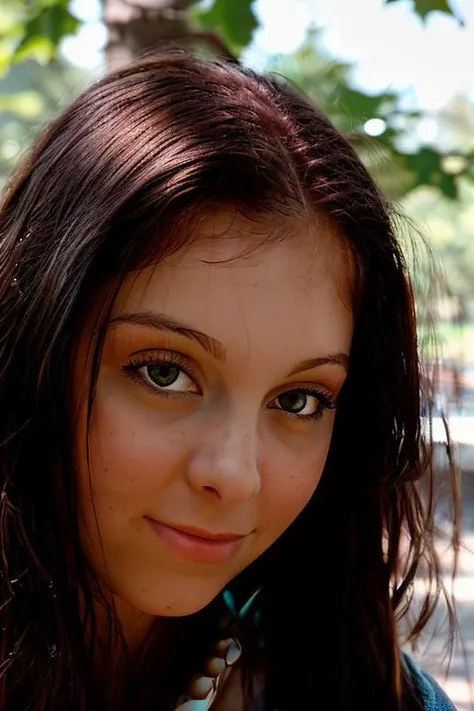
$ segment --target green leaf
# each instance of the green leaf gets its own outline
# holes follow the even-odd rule
[[[10,34],[17,23],[17,19],[14,13],[7,11],[4,7],[0,7],[0,20],[1,36],[4,37]]]
[[[33,36],[28,39],[24,38],[16,48],[13,54],[13,61],[17,62],[21,62],[32,58],[40,64],[47,64],[53,60],[56,54],[56,48],[51,41],[51,40],[44,36]]]
[[[24,91],[13,94],[0,95],[0,112],[13,114],[24,119],[33,119],[39,116],[44,109],[44,101],[42,95],[35,91]]]
[[[215,29],[220,32],[229,48],[237,52],[239,52],[250,43],[254,31],[258,26],[258,22],[254,12],[253,7],[255,0],[215,0],[210,8],[199,12],[195,15],[196,19],[201,26],[207,29]]]
[[[439,176],[438,183],[438,187],[447,198],[454,200],[459,197],[458,184],[454,176],[444,173]]]
[[[455,15],[454,14],[447,1],[448,0],[414,0],[414,8],[417,14],[424,20],[429,13],[437,11],[446,13],[451,15]]]
[[[407,167],[417,173],[420,184],[431,184],[432,177],[441,170],[441,155],[429,147],[424,147],[416,153],[407,155],[406,160]]]
[[[438,188],[448,199],[456,199],[458,196],[458,184],[455,176],[448,174],[443,168],[443,164],[444,156],[431,148],[423,147],[417,153],[403,155],[404,167],[411,173],[413,181],[412,189],[418,186],[424,185]]]
[[[341,109],[345,111],[354,124],[361,126],[369,119],[376,117],[382,118],[395,109],[397,100],[396,94],[388,92],[384,94],[367,95],[346,85],[341,84],[338,88],[336,94],[338,103]]]
[[[456,17],[454,12],[450,6],[447,0],[413,0],[414,11],[419,15],[422,20],[425,20],[430,13],[435,12],[442,12]],[[400,1],[398,0],[385,0],[386,4]],[[461,18],[457,17],[460,24],[463,24]]]
[[[80,25],[80,21],[69,12],[67,4],[64,0],[54,2],[50,0],[37,0],[32,13],[24,25],[24,34],[14,53],[14,60],[19,61],[33,55],[41,47],[46,56],[49,49],[50,59],[54,56],[61,40],[67,35],[74,34]]]

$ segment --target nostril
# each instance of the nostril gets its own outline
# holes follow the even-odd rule
[[[202,489],[203,491],[211,494],[217,497],[217,498],[221,498],[220,497],[218,490],[214,487],[206,485],[202,487]]]

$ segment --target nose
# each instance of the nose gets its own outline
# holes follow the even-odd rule
[[[189,485],[198,493],[211,495],[220,499],[223,503],[234,504],[249,501],[259,493],[261,487],[258,447],[259,449],[257,425],[247,421],[236,421],[226,415],[226,421],[207,426],[206,431],[196,448],[191,452],[187,463],[186,474]]]

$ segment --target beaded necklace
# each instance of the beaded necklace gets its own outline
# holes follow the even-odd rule
[[[175,711],[209,711],[228,678],[234,666],[240,658],[242,653],[242,646],[235,636],[227,636],[215,645],[213,652],[204,665],[202,673],[192,679],[185,694],[180,699]],[[236,606],[235,601],[230,591],[226,590],[222,595],[230,617],[230,626],[227,618],[223,626],[225,631],[233,628],[248,615],[260,591],[256,591],[239,611]]]

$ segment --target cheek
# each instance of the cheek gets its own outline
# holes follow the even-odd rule
[[[298,445],[290,447],[283,443],[274,444],[266,459],[262,476],[262,509],[265,513],[265,523],[266,537],[270,536],[275,540],[296,519],[314,494],[320,480],[326,461],[332,433],[332,417],[328,414],[327,421],[316,426],[314,439],[307,438]]]
[[[85,455],[81,457],[80,476],[82,495],[88,494],[89,501],[93,498],[95,509],[102,527],[107,519],[125,516],[129,519],[143,514],[143,507],[157,500],[177,475],[186,456],[188,438],[182,426],[168,426],[164,429],[150,411],[137,418],[136,408],[130,407],[122,400],[119,404],[113,396],[104,396],[97,392],[89,435],[90,467],[90,477]]]

